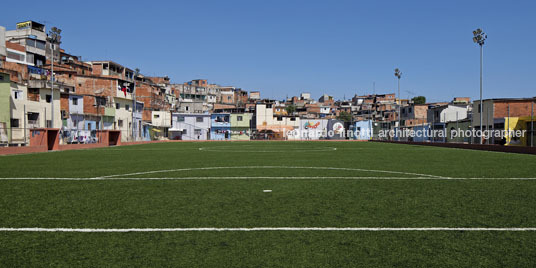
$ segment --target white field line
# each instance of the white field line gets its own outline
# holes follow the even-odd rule
[[[439,178],[429,177],[327,177],[323,176],[303,177],[296,177],[282,176],[272,177],[268,176],[250,177],[226,176],[216,177],[215,175],[211,177],[149,177],[145,178],[129,177],[107,177],[85,178],[52,177],[31,177],[9,178],[0,178],[0,181],[5,180],[42,180],[75,181],[101,181],[124,180],[141,180],[139,181],[148,180],[255,180],[259,179],[276,180],[351,180],[447,180],[455,181],[458,180],[536,180],[536,178],[485,178],[480,177],[466,178],[440,177]]]
[[[334,147],[325,147],[309,149],[299,148],[290,148],[280,149],[258,150],[253,147],[242,146],[238,147],[232,147],[228,146],[225,149],[223,145],[220,147],[201,147],[198,149],[199,151],[214,152],[237,153],[252,153],[265,152],[282,153],[305,152],[320,152],[335,151],[338,149]],[[252,150],[245,150],[245,148],[252,148]],[[236,148],[240,148],[237,151]]]
[[[528,231],[536,231],[536,227],[517,228],[503,227],[481,228],[477,227],[473,228],[469,227],[403,227],[399,228],[387,227],[252,227],[250,228],[0,228],[0,232],[68,232],[91,233],[112,233],[135,232],[243,232],[266,231],[488,231],[503,232],[507,231],[511,232]]]
[[[396,171],[378,170],[365,169],[353,168],[329,167],[309,167],[287,166],[237,166],[233,167],[214,167],[192,168],[171,169],[165,170],[158,170],[152,171],[140,172],[102,176],[102,178],[123,177],[142,175],[160,173],[178,172],[183,171],[206,170],[229,169],[306,169],[329,170],[357,171],[365,172],[380,173],[406,175],[418,177],[445,178],[445,177],[433,175],[416,173]]]

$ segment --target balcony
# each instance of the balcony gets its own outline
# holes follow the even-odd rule
[[[43,75],[38,79],[29,79],[28,82],[28,88],[40,88],[38,89],[44,88],[49,89],[51,88],[51,84],[50,80],[47,80],[47,76]],[[60,81],[55,81],[54,84],[54,88],[66,93],[73,92],[75,92],[75,88],[74,85],[70,84]]]
[[[104,116],[116,117],[115,116],[116,109],[112,107],[104,107]]]

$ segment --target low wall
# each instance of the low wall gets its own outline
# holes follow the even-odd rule
[[[103,143],[94,143],[90,144],[71,144],[59,145],[59,150],[69,150],[86,149],[95,148],[108,147],[108,145]]]
[[[40,146],[33,146],[13,147],[0,147],[0,155],[21,154],[44,152],[48,151],[48,147],[44,145]]]
[[[375,140],[371,142],[395,143],[400,144],[418,145],[427,146],[431,146],[451,148],[467,149],[476,150],[494,151],[501,152],[517,153],[528,154],[536,154],[536,147],[507,146],[495,145],[468,144],[456,143],[443,143],[433,142],[435,143],[427,142],[413,142],[391,141],[379,141]]]

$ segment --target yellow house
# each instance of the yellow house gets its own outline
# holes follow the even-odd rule
[[[508,133],[506,137],[506,145],[515,146],[531,146],[531,140],[534,140],[536,137],[535,133],[530,131],[532,126],[536,129],[536,117],[525,116],[523,117],[508,117],[504,118],[504,130]]]

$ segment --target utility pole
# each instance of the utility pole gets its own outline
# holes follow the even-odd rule
[[[535,146],[534,145],[534,116],[533,118],[534,112],[534,99],[531,103],[531,147]]]
[[[478,28],[477,30],[473,31],[473,35],[474,35],[473,39],[474,43],[477,43],[480,47],[480,103],[479,107],[480,121],[480,131],[481,135],[480,140],[480,144],[483,144],[482,134],[483,132],[483,128],[482,130],[483,124],[482,125],[483,115],[482,117],[483,106],[482,100],[483,92],[483,46],[487,37],[487,33],[486,35],[482,30],[483,29]]]
[[[134,141],[136,141],[136,136],[135,129],[137,126],[139,130],[139,128],[137,125],[138,123],[136,119],[135,121],[135,114],[137,111],[136,91],[136,77],[137,77],[139,73],[139,69],[137,67],[133,78],[134,87],[133,85],[133,94],[132,92],[133,98],[133,107],[132,120],[133,124],[132,129],[132,136]]]
[[[508,143],[509,145],[511,141],[510,134],[510,103],[508,103],[507,110],[507,116],[508,114],[507,121],[507,131],[508,139]]]

